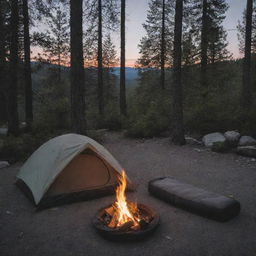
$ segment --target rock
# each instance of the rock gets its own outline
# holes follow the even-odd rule
[[[3,168],[5,168],[9,166],[10,164],[6,161],[0,161],[0,169]]]
[[[217,133],[213,133],[205,135],[202,140],[205,146],[208,147],[212,147],[213,145],[213,143],[218,142],[226,142],[226,139],[222,133],[221,133],[215,132]]]
[[[194,150],[200,153],[206,151],[206,149],[204,149],[194,148]]]
[[[249,146],[256,145],[256,140],[250,136],[242,136],[239,141],[238,145],[241,146]]]
[[[237,154],[244,156],[256,158],[256,146],[240,146],[242,147],[237,147]]]
[[[224,135],[227,140],[228,144],[232,146],[236,146],[238,144],[240,136],[241,136],[239,132],[235,131],[228,131],[224,133]]]
[[[173,238],[169,236],[165,236],[165,238],[169,240],[173,240]]]
[[[0,128],[0,135],[6,135],[8,130],[7,128]]]

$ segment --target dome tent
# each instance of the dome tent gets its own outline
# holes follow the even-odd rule
[[[17,185],[29,198],[33,200],[35,204],[39,209],[46,208],[66,203],[90,199],[113,193],[117,184],[117,177],[120,173],[122,168],[115,158],[101,145],[92,139],[88,137],[76,134],[66,134],[54,138],[45,143],[34,152],[21,168],[17,176]],[[128,184],[131,184],[128,178]]]

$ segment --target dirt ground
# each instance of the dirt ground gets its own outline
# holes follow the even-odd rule
[[[13,183],[21,163],[0,170],[0,256],[49,256],[53,255],[60,256],[72,255],[77,256],[105,255],[112,256],[118,255],[163,256],[252,256],[256,255],[256,163],[253,159],[241,157],[231,153],[227,154],[220,154],[211,152],[202,147],[189,145],[179,147],[170,144],[168,138],[141,140],[128,139],[117,133],[107,133],[103,143],[120,162],[133,182],[139,185],[136,193],[129,193],[128,197],[151,206],[160,213],[161,223],[154,235],[144,241],[129,243],[117,243],[104,240],[96,233],[91,223],[91,219],[99,208],[113,202],[113,196],[59,207],[38,212]],[[171,206],[149,195],[147,191],[147,184],[149,180],[161,176],[172,176],[181,181],[187,182],[217,193],[232,196],[241,202],[242,208],[240,215],[229,222],[221,223],[201,217]]]

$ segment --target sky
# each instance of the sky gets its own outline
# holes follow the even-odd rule
[[[140,42],[141,38],[145,35],[145,31],[142,25],[146,19],[148,8],[148,4],[151,0],[126,0],[126,66],[133,67],[135,63],[139,56],[139,52],[138,45]],[[229,5],[229,9],[226,13],[226,17],[223,23],[223,25],[226,30],[228,34],[227,39],[228,43],[228,50],[233,54],[233,58],[238,58],[242,57],[239,51],[239,44],[237,36],[237,28],[238,20],[242,20],[243,12],[246,6],[246,0],[226,0]],[[120,40],[119,33],[113,33],[113,40],[117,50],[119,57],[120,49]],[[33,47],[34,56],[41,51],[37,47]]]
[[[127,66],[133,66],[136,60],[139,56],[139,52],[138,45],[143,35],[145,35],[145,32],[141,24],[145,22],[147,13],[149,0],[126,0],[127,5],[126,36],[126,58]],[[226,14],[226,18],[223,23],[224,27],[227,31],[228,35],[227,39],[229,43],[228,50],[232,53],[234,58],[238,58],[241,57],[239,51],[236,26],[237,26],[238,20],[242,20],[242,15],[244,10],[246,6],[246,0],[226,0],[230,7]],[[118,38],[115,38],[115,42],[118,42]]]

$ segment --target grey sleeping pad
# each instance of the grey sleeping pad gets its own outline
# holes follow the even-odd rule
[[[170,177],[162,177],[153,180],[149,182],[148,187],[149,192],[153,195],[169,203],[182,208],[189,211],[196,213],[202,216],[214,219],[220,221],[227,221],[239,214],[240,210],[240,203],[237,201],[231,198],[213,193],[196,187],[191,185],[180,182]]]

